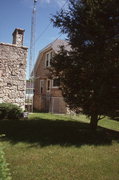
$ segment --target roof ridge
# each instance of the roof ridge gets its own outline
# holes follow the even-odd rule
[[[52,48],[52,45],[56,42],[60,40],[60,41],[64,41],[65,42],[67,40],[58,39],[56,39],[50,43],[39,51],[39,53],[40,53],[49,47],[50,47],[50,44]]]

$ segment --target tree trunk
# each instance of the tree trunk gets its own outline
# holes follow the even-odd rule
[[[91,116],[90,125],[92,130],[96,131],[97,127],[98,119],[98,115],[96,114],[92,114]]]

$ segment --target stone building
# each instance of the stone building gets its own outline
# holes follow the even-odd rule
[[[28,48],[23,46],[24,30],[20,29],[15,29],[15,31],[13,33],[13,43],[11,44],[4,43],[0,43],[0,103],[4,102],[13,103],[19,105],[23,110],[25,107],[25,99],[26,81],[26,64],[27,52]]]
[[[66,113],[67,109],[66,107],[66,103],[64,101],[61,90],[59,88],[60,83],[58,78],[50,79],[49,76],[50,61],[53,55],[59,51],[60,50],[60,46],[64,46],[68,51],[70,48],[67,42],[63,40],[59,40],[59,39],[51,43],[46,47],[40,51],[34,68],[35,81],[34,86],[34,108],[36,110],[44,112],[61,113]]]

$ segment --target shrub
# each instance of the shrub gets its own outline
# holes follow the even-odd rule
[[[17,119],[21,118],[22,113],[22,109],[16,105],[9,103],[1,103],[0,106],[0,119],[6,119],[4,118],[9,119]]]
[[[11,180],[12,179],[9,171],[8,165],[5,158],[3,149],[0,142],[0,180]]]
[[[1,105],[0,103],[0,119],[3,119],[7,116],[8,112],[8,108],[6,103],[2,103]]]

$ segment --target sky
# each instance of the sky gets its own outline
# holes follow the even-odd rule
[[[0,0],[0,42],[8,43],[12,43],[12,34],[15,28],[20,28],[25,29],[24,40],[24,46],[30,47],[31,29],[31,20],[33,5],[33,1],[35,0]],[[62,8],[66,1],[67,0],[38,0],[37,4],[36,13],[36,31],[35,35],[36,39],[35,48],[35,61],[38,55],[38,52],[47,45],[51,42],[55,40],[60,34],[60,30],[56,28],[53,28],[52,22],[50,25],[50,17],[51,19],[52,15],[55,15],[58,10]],[[28,54],[27,63],[27,79],[28,77],[28,68],[29,56]],[[65,39],[66,35],[62,35],[59,39]]]

